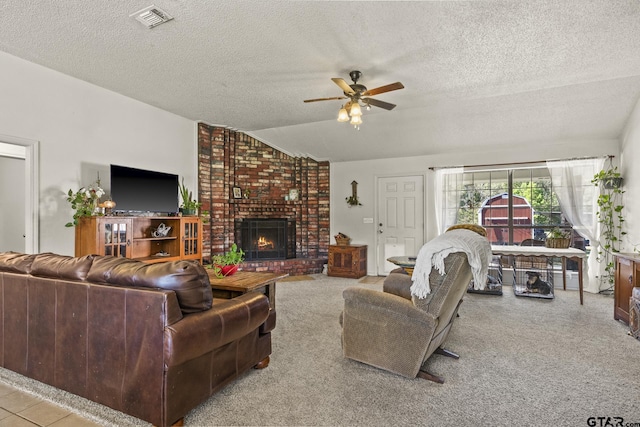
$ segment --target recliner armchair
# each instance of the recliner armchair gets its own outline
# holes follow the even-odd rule
[[[442,348],[458,312],[459,306],[472,278],[472,271],[465,252],[453,252],[444,259],[445,274],[441,275],[434,266],[429,276],[430,293],[424,300],[410,295],[411,277],[396,271],[385,280],[384,292],[356,287],[351,287],[344,290],[343,295],[345,302],[344,310],[341,316],[343,353],[345,357],[361,362],[410,378],[420,377],[440,383],[444,382],[443,378],[427,372],[424,367],[427,360],[433,353],[443,354],[458,359],[457,355]]]

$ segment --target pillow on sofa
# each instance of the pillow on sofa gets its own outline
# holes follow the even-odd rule
[[[115,257],[105,256],[96,256],[87,278],[88,281],[99,283],[136,287],[158,288],[175,291],[182,312],[186,314],[208,310],[212,307],[212,292],[207,273],[199,263],[185,260],[147,264],[138,261]]]
[[[94,255],[86,255],[78,258],[50,253],[37,254],[32,263],[30,273],[34,276],[57,278],[65,280],[79,280],[84,281],[94,259]]]
[[[458,229],[467,229],[475,232],[479,234],[484,237],[487,237],[487,233],[486,229],[482,226],[477,224],[458,224],[451,226],[445,231],[450,231]]]
[[[0,254],[0,271],[3,271],[15,273],[23,273],[27,274],[30,272],[32,263],[36,256],[36,254],[24,254],[16,252],[4,252]]]

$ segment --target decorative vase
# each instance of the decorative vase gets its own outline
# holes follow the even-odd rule
[[[238,269],[238,265],[236,263],[235,265],[231,265],[219,266],[218,267],[220,270],[220,274],[225,277],[233,275]]]
[[[180,208],[180,212],[181,212],[183,216],[195,216],[197,213],[196,209],[190,209]]]

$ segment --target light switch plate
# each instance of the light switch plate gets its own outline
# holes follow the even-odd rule
[[[363,223],[368,224],[372,224],[373,222],[373,218],[363,218]]]

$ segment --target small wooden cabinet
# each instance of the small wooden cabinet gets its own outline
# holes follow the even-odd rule
[[[75,241],[75,256],[81,256],[89,254],[108,255],[134,259],[149,263],[187,259],[192,259],[201,262],[202,253],[202,225],[199,217],[136,217],[97,216],[81,218],[76,228]],[[171,228],[167,236],[154,236],[154,232],[161,224]]]
[[[614,319],[622,321],[629,325],[629,301],[634,287],[640,286],[640,256],[633,254],[615,254],[616,263],[614,297]]]
[[[330,245],[328,255],[328,270],[327,275],[332,276],[350,278],[359,278],[365,276],[367,271],[367,245]]]

